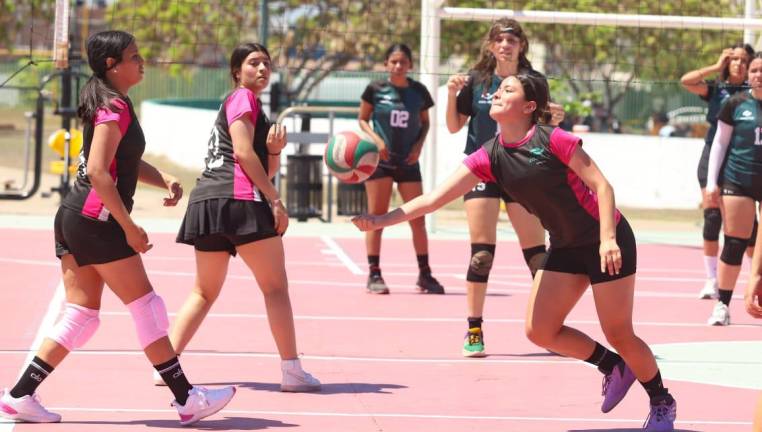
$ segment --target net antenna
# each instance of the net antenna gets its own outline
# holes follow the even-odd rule
[[[431,96],[437,103],[437,90],[440,85],[439,79],[441,23],[442,19],[468,21],[494,21],[500,18],[513,18],[523,23],[568,24],[575,25],[649,28],[739,30],[744,31],[744,42],[754,45],[756,41],[756,33],[762,29],[762,19],[751,18],[756,12],[755,0],[745,0],[745,18],[731,18],[692,16],[621,14],[526,10],[444,7],[444,0],[421,0],[421,13],[420,80],[427,88],[432,89]],[[425,151],[422,156],[426,174],[424,181],[425,190],[431,191],[437,183],[435,166],[439,130],[437,116],[430,116],[430,130],[426,138]],[[433,213],[427,216],[427,223],[432,231],[436,231],[435,217]]]
[[[68,56],[70,43],[69,38],[70,1],[71,0],[56,0],[55,7],[53,58],[56,69],[66,69],[69,65],[69,60]]]

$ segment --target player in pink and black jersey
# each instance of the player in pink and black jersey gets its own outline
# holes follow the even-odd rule
[[[149,281],[139,254],[152,249],[147,234],[130,216],[137,181],[168,189],[169,195],[163,204],[174,207],[182,196],[182,188],[175,178],[161,172],[141,159],[145,146],[144,137],[127,92],[143,78],[143,62],[133,36],[123,31],[105,31],[92,35],[87,42],[88,62],[94,74],[82,89],[78,113],[84,126],[84,142],[75,183],[56,214],[54,227],[56,255],[60,258],[66,295],[66,306],[62,316],[14,387],[0,392],[0,416],[14,420],[33,422],[58,422],[62,417],[45,409],[34,394],[37,388],[71,351],[83,346],[99,327],[99,312],[105,283],[127,307],[135,323],[139,342],[146,356],[176,397],[173,406],[177,409],[182,425],[189,425],[222,409],[235,394],[234,386],[211,390],[191,385],[185,375],[167,335],[168,322],[166,306]]]
[[[633,233],[627,221],[615,207],[613,189],[592,160],[581,147],[580,139],[557,128],[538,124],[539,117],[548,109],[548,89],[545,80],[533,74],[520,74],[504,79],[493,98],[489,114],[500,126],[500,133],[465,159],[464,165],[433,191],[381,216],[361,215],[353,220],[362,231],[395,224],[433,211],[470,190],[478,182],[493,182],[536,216],[549,233],[550,245],[547,255],[534,280],[526,320],[526,333],[531,341],[551,351],[596,365],[604,375],[602,412],[610,412],[622,399],[637,378],[650,396],[650,412],[644,427],[645,431],[673,431],[677,403],[664,386],[654,357],[648,346],[633,332],[632,317],[636,264],[636,247]],[[564,324],[566,317],[591,284],[599,318],[604,334],[619,354],[609,350],[582,332]]]

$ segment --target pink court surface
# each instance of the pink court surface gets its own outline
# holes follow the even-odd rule
[[[637,383],[617,409],[605,415],[600,412],[601,374],[584,363],[553,355],[531,344],[523,334],[523,318],[531,283],[516,241],[500,240],[485,310],[485,340],[489,357],[466,360],[459,354],[466,325],[464,275],[469,246],[464,236],[433,236],[430,245],[433,271],[447,289],[447,296],[416,295],[414,286],[417,270],[410,239],[385,237],[381,265],[392,295],[374,296],[365,293],[365,254],[362,236],[345,223],[342,227],[295,223],[284,239],[299,346],[305,368],[323,381],[323,391],[313,394],[279,393],[279,363],[257,284],[239,258],[233,261],[223,294],[181,360],[192,382],[212,386],[231,384],[239,388],[236,396],[226,409],[195,426],[203,430],[344,431],[639,431],[648,410],[646,394]],[[677,431],[750,431],[753,407],[762,385],[762,345],[759,341],[762,327],[744,313],[741,297],[748,271],[745,264],[731,309],[733,326],[721,328],[704,325],[713,304],[695,296],[703,283],[700,248],[640,241],[635,311],[636,331],[655,351],[666,383],[678,400]],[[64,416],[58,425],[0,424],[0,431],[74,431],[159,430],[179,427],[168,389],[151,385],[151,367],[139,349],[131,318],[112,293],[105,293],[100,330],[82,350],[74,352],[38,390],[45,405]],[[0,302],[3,330],[0,335],[0,386],[11,386],[60,311],[63,297],[58,260],[54,257],[52,230],[47,220],[27,227],[22,218],[0,217]],[[173,242],[174,223],[165,228],[148,228],[155,248],[143,256],[151,281],[167,303],[172,318],[194,283],[193,250]],[[571,315],[568,323],[603,341],[590,293],[586,294]]]

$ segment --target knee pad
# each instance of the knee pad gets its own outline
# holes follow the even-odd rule
[[[719,208],[709,208],[704,210],[704,215],[703,238],[707,241],[718,241],[722,223],[722,216]]]
[[[56,342],[66,348],[70,352],[81,347],[93,336],[100,324],[99,314],[99,310],[91,309],[71,303],[67,303],[62,317],[53,328],[49,337]]]
[[[758,222],[756,218],[755,219],[751,236],[750,240],[749,238],[748,246],[753,247],[755,247],[756,243],[756,239],[758,230]]]
[[[522,249],[523,256],[533,278],[537,272],[541,267],[545,259],[546,255],[546,246],[543,244],[532,248]]]
[[[161,297],[151,290],[151,292],[135,300],[127,305],[135,324],[139,341],[142,349],[159,339],[166,336],[169,325],[166,307]]]
[[[471,243],[471,254],[468,271],[467,270],[466,280],[472,282],[486,283],[488,280],[494,258],[494,253],[496,248],[496,244],[491,244]]]
[[[741,265],[743,260],[743,256],[749,240],[725,235],[723,248],[720,257],[721,261],[729,265]]]

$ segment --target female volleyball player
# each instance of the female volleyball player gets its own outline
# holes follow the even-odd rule
[[[0,416],[15,420],[34,422],[58,422],[62,417],[45,409],[35,394],[36,389],[71,351],[84,345],[99,327],[99,312],[104,284],[108,286],[127,307],[135,323],[140,344],[145,354],[176,398],[173,404],[179,413],[181,425],[191,424],[222,409],[234,395],[235,387],[212,390],[190,385],[167,336],[168,319],[164,301],[154,291],[148,279],[139,254],[147,252],[152,246],[145,231],[130,216],[137,181],[168,189],[169,197],[164,200],[165,205],[174,207],[182,196],[182,188],[175,178],[161,172],[141,159],[145,146],[144,136],[127,92],[143,79],[143,62],[133,36],[123,31],[106,31],[92,35],[87,42],[88,62],[94,74],[82,89],[78,113],[84,126],[84,143],[76,180],[70,193],[64,198],[55,218],[55,237],[56,255],[60,257],[67,302],[62,317],[42,344],[36,355],[12,389],[3,391],[0,397]]]
[[[461,353],[467,357],[481,357],[485,355],[484,341],[482,328],[483,312],[488,280],[496,247],[496,229],[500,211],[500,201],[505,202],[507,213],[516,233],[525,260],[533,277],[545,256],[545,232],[538,219],[501,190],[494,182],[479,182],[473,189],[465,194],[463,199],[467,217],[471,247],[471,255],[466,276],[468,327]],[[454,75],[448,79],[447,126],[450,133],[457,133],[468,121],[468,134],[464,153],[468,155],[478,150],[481,144],[494,137],[497,131],[497,124],[489,115],[491,99],[503,78],[525,70],[541,75],[534,70],[526,55],[529,49],[529,44],[526,34],[516,20],[504,18],[494,23],[483,40],[480,58],[468,75]],[[563,109],[553,111],[553,125],[563,120]]]
[[[745,304],[746,310],[753,318],[762,319],[762,250],[756,249],[753,256],[749,280],[745,295]],[[762,432],[762,395],[758,401],[754,417],[753,432]],[[757,232],[757,243],[760,244],[760,237],[762,237],[762,232]]]
[[[650,397],[650,413],[643,429],[647,431],[672,431],[676,413],[676,402],[664,386],[654,357],[647,345],[635,335],[632,324],[632,313],[636,266],[635,238],[627,221],[615,207],[613,189],[595,164],[581,147],[581,139],[558,128],[539,125],[538,120],[547,107],[549,95],[546,80],[530,72],[508,77],[502,81],[492,100],[490,115],[499,125],[500,133],[466,158],[459,169],[432,192],[419,197],[384,215],[362,215],[353,220],[362,231],[391,225],[429,213],[468,191],[480,182],[492,182],[537,216],[549,233],[551,247],[534,280],[526,320],[526,333],[531,341],[549,350],[596,365],[604,375],[602,412],[608,412],[621,401],[637,377]],[[601,327],[607,339],[619,354],[609,350],[583,333],[564,324],[566,317],[591,283]]]
[[[183,222],[177,237],[177,242],[194,245],[197,271],[194,288],[178,314],[171,330],[172,344],[179,355],[183,351],[218,297],[227,274],[230,257],[239,254],[254,276],[263,294],[269,323],[281,360],[282,379],[281,391],[318,391],[321,386],[319,381],[303,370],[297,352],[293,315],[288,289],[282,235],[288,227],[288,214],[271,179],[279,169],[280,153],[286,142],[285,126],[270,123],[263,111],[259,95],[267,87],[272,70],[270,54],[264,46],[256,43],[244,43],[234,49],[230,59],[230,74],[236,87],[222,103],[209,140],[206,167],[191,194]]]
[[[729,306],[741,266],[744,252],[752,236],[758,201],[762,201],[762,141],[760,137],[762,130],[757,122],[762,121],[758,112],[759,103],[762,99],[762,53],[756,53],[748,66],[748,81],[750,89],[735,94],[723,106],[718,115],[717,128],[709,158],[706,190],[712,203],[718,205],[720,195],[724,218],[724,243],[718,268],[718,286],[719,298],[708,321],[709,325],[728,325],[730,321]]]
[[[386,51],[384,64],[389,74],[387,78],[369,83],[362,95],[359,117],[360,128],[369,135],[379,148],[380,158],[378,169],[364,182],[368,201],[368,213],[381,214],[388,212],[394,182],[403,201],[407,201],[422,194],[422,178],[418,161],[429,126],[428,110],[434,103],[425,85],[406,76],[413,65],[411,49],[405,44],[394,44]],[[424,217],[409,221],[420,274],[415,285],[421,293],[444,294],[444,288],[432,275],[429,265],[428,242]],[[388,294],[389,290],[381,274],[380,258],[382,230],[365,232],[369,274],[366,291],[377,294]]]
[[[703,198],[702,203],[704,219],[703,234],[703,247],[705,268],[707,279],[699,295],[701,299],[717,298],[717,266],[719,246],[719,235],[722,225],[722,214],[717,204],[709,201],[706,191],[708,162],[712,144],[717,128],[717,116],[723,104],[734,94],[747,87],[746,79],[749,62],[754,53],[749,44],[734,46],[724,49],[716,63],[687,73],[681,79],[681,83],[686,90],[699,96],[709,104],[706,119],[709,125],[705,138],[705,144],[699,162],[697,170],[698,179]],[[704,79],[715,74],[719,75],[716,79],[710,80]],[[749,246],[753,249],[753,240]]]

